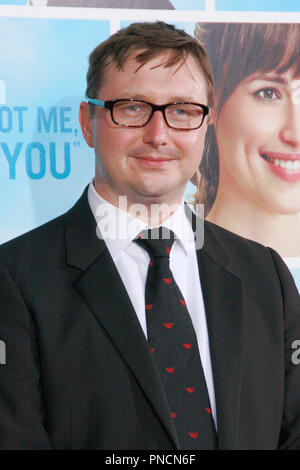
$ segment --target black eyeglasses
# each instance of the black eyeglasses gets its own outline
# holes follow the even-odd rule
[[[171,128],[179,130],[192,130],[200,128],[203,122],[205,117],[209,112],[209,107],[205,105],[191,102],[178,102],[161,105],[157,105],[144,101],[134,99],[120,99],[105,101],[95,99],[87,98],[88,102],[97,106],[104,108],[109,109],[112,121],[117,125],[126,127],[137,128],[146,126],[150,121],[155,111],[161,111],[164,117],[166,124]]]

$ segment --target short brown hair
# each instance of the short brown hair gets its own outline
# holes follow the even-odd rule
[[[170,51],[170,57],[163,64],[164,67],[171,67],[177,64],[184,63],[188,56],[191,55],[199,65],[207,84],[208,96],[208,105],[211,106],[213,99],[213,83],[211,65],[206,53],[201,45],[191,36],[184,31],[179,29],[172,25],[157,20],[157,22],[150,22],[132,23],[126,28],[120,30],[98,45],[91,53],[89,59],[89,68],[87,74],[87,80],[86,97],[95,98],[104,81],[106,69],[113,63],[120,70],[123,68],[129,55],[135,51],[141,51],[135,58],[141,67],[146,63],[166,51]]]
[[[206,50],[211,60],[214,78],[216,115],[219,114],[224,104],[239,83],[249,76],[258,71],[267,72],[275,71],[280,74],[292,68],[295,76],[300,76],[300,24],[293,24],[259,23],[255,24],[245,23],[197,23],[195,30],[195,36]],[[210,125],[207,131],[204,151],[200,166],[200,178],[197,174],[197,191],[194,203],[201,203],[205,205],[205,216],[209,212],[215,200],[218,188],[219,172],[219,159],[217,142],[213,125]]]

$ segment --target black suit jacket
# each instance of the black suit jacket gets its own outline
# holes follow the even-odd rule
[[[178,442],[164,392],[144,335],[123,284],[104,242],[96,237],[95,221],[89,207],[85,191],[78,203],[66,214],[0,247],[0,337],[6,344],[6,364],[0,365],[0,447],[7,449],[179,449]],[[292,363],[292,342],[300,338],[300,307],[299,294],[285,265],[274,251],[240,237],[210,223],[205,223],[205,246],[197,252],[209,334],[216,400],[219,445],[221,449],[257,449],[300,448],[300,366]]]

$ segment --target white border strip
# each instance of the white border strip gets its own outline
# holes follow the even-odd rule
[[[110,21],[110,33],[111,35],[119,31],[120,27],[120,21],[118,17],[117,18],[113,17]]]
[[[272,22],[277,23],[300,23],[300,12],[230,12],[216,11],[212,10],[212,4],[208,3],[214,0],[206,0],[207,11],[156,10],[120,9],[57,7],[43,7],[0,5],[0,17],[44,18],[95,20],[107,20],[111,21],[116,25],[118,21],[126,20],[131,21],[153,21],[160,20],[168,22],[247,22],[268,23]]]

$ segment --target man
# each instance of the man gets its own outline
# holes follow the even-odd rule
[[[210,223],[205,223],[203,248],[195,250],[194,239],[185,235],[194,231],[196,240],[201,230],[197,229],[198,220],[183,204],[184,189],[199,165],[204,142],[208,108],[212,101],[212,81],[210,67],[204,51],[193,38],[172,26],[160,22],[134,24],[112,36],[92,52],[87,77],[87,101],[80,104],[80,122],[87,145],[95,148],[95,178],[74,207],[63,216],[0,247],[0,331],[7,350],[6,364],[1,365],[0,412],[0,447],[7,449],[255,449],[300,449],[300,376],[296,349],[300,336],[300,304],[298,292],[284,263],[274,251],[235,235]],[[165,243],[144,229],[160,226],[170,229],[165,253],[149,254],[151,242],[155,249]],[[174,333],[182,343],[170,362],[161,367],[162,357],[174,352]]]

